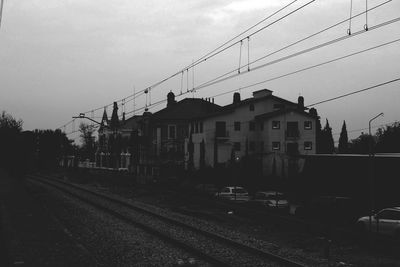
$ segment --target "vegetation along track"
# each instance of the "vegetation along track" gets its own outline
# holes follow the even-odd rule
[[[177,220],[133,204],[122,199],[92,190],[54,178],[29,175],[29,179],[57,189],[93,206],[126,222],[141,228],[153,235],[187,251],[195,255],[201,259],[215,266],[303,266],[304,265],[287,258],[245,244]]]

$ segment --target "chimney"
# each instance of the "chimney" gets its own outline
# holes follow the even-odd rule
[[[175,96],[173,92],[171,90],[167,95],[167,107],[169,107],[176,103],[175,98]]]
[[[303,96],[299,96],[298,99],[298,108],[302,110],[304,110],[304,97]]]
[[[235,92],[233,96],[233,104],[236,104],[240,102],[241,100],[241,98],[240,93],[236,92]]]
[[[267,89],[264,89],[260,90],[253,92],[253,98],[258,98],[265,97],[271,95],[272,95],[272,91]]]

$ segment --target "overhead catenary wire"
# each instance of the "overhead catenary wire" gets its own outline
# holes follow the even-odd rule
[[[378,84],[365,88],[345,94],[341,95],[331,98],[314,103],[306,106],[307,107],[311,107],[324,103],[332,101],[349,96],[355,94],[374,89],[382,86],[400,81],[400,77],[389,81],[388,81]]]
[[[293,75],[298,73],[326,65],[335,62],[351,57],[357,55],[370,51],[395,43],[400,42],[400,38],[392,41],[386,42],[375,46],[352,53],[332,59],[324,62],[313,65],[280,75],[264,80],[244,86],[242,86],[233,90],[231,90],[211,96],[212,97],[217,97],[248,88],[262,84],[279,79]]]
[[[208,53],[209,55],[201,60],[187,66],[175,73],[141,90],[136,92],[134,95],[130,95],[116,101],[117,102],[123,101],[122,99],[126,99],[134,97],[138,94],[149,88],[154,88],[174,77],[180,74],[181,72],[186,70],[188,72],[189,68],[191,68],[213,57],[238,43],[239,42],[235,42],[235,43],[221,50],[216,51],[218,50],[212,51],[216,53]],[[312,0],[281,17],[275,20],[267,25],[248,35],[247,37],[243,38],[243,40],[250,36],[252,36],[266,29],[280,21],[286,18],[316,1],[317,0]],[[246,32],[260,24],[288,7],[298,0],[293,1],[287,5],[275,12],[271,15],[252,27],[245,31]],[[106,106],[112,106],[113,104],[112,102]],[[102,107],[94,109],[96,111],[101,109]],[[87,111],[83,114],[85,114],[91,111]]]
[[[365,15],[366,21],[364,27],[364,28],[367,32],[369,30],[368,25],[368,0],[365,0],[366,6],[366,10]]]
[[[192,65],[201,61],[206,58],[213,53],[217,51],[244,34],[253,29],[264,22],[282,11],[287,8],[294,4],[294,3],[298,1],[299,0],[295,0],[291,2],[273,13],[269,15],[260,21],[248,28],[232,38],[225,42],[206,54],[201,57],[192,63]]]
[[[347,19],[342,20],[327,27],[323,28],[323,29],[305,37],[300,39],[272,52],[269,53],[249,63],[249,64],[253,64],[259,61],[269,57],[285,50],[296,45],[312,38],[323,33],[336,27],[348,21],[353,18],[356,18],[366,13],[363,11]],[[209,81],[208,82],[212,82],[228,75],[236,72],[236,69],[225,73]],[[386,1],[381,3],[369,9],[368,11],[371,11],[381,7],[386,4],[392,1],[393,0],[388,0]],[[201,85],[205,85],[207,82],[206,82]],[[359,31],[362,32],[364,31]]]
[[[238,88],[221,93],[210,96],[209,98],[214,98],[234,92],[245,89],[272,81],[286,77],[306,71],[312,69],[320,67],[324,65],[330,64],[341,60],[365,53],[369,51],[372,51],[376,49],[381,48],[385,46],[400,42],[400,38],[387,42],[371,47],[361,50],[342,56],[332,59],[316,64],[287,73],[270,78],[262,81],[250,84],[245,86],[241,86]],[[168,100],[161,100],[157,102],[157,105],[165,102]],[[184,92],[184,93],[180,95],[184,95],[188,92]],[[127,113],[128,114],[132,112]]]
[[[305,106],[307,107],[310,107],[323,104],[328,102],[332,101],[352,95],[356,94],[380,87],[393,83],[398,82],[400,81],[400,77],[384,82],[378,84],[362,89],[349,93],[341,95],[331,98],[323,100],[320,101],[310,105]],[[254,122],[254,119],[250,119],[252,120],[241,121],[241,123],[247,123]],[[212,132],[216,130],[214,129],[210,130],[206,130],[203,132]],[[229,124],[225,126],[228,127],[232,127],[235,125],[233,124]]]
[[[3,10],[4,0],[0,0],[0,27],[1,29],[2,22],[2,18]]]
[[[259,69],[281,62],[313,51],[345,40],[359,35],[368,32],[363,30],[361,30],[349,35],[343,36],[314,46],[294,53],[266,63],[264,63],[255,67],[252,67],[252,71]],[[223,81],[231,79],[249,72],[236,73],[237,69],[234,69],[199,85],[194,89],[198,90],[219,83]],[[369,31],[400,21],[400,17],[384,22],[369,28]],[[262,57],[250,63],[251,64],[258,61],[263,57]],[[230,76],[226,76],[230,74]]]
[[[352,16],[353,2],[353,0],[350,0],[350,10],[349,23],[349,27],[347,31],[348,35],[351,35],[351,28],[352,18],[351,20]]]
[[[249,37],[274,24],[286,17],[301,9],[315,1],[315,0],[309,2],[293,11],[283,16],[269,24],[254,32],[249,35],[241,40],[241,41],[245,39],[246,38],[248,38],[248,46],[250,38]],[[132,101],[134,99],[139,96],[143,95],[143,89],[142,91],[136,92],[132,95],[125,97],[126,102]],[[352,18],[354,18],[362,14],[377,8],[392,1],[388,0],[374,7],[369,9],[367,7],[366,11],[351,17]],[[174,75],[158,82],[147,88],[152,88],[175,76],[176,75]],[[286,8],[290,5],[297,1],[293,1],[288,5],[282,8],[270,16],[271,17]],[[254,61],[250,63],[249,56],[249,51],[248,52],[248,62],[247,67],[249,72],[250,66],[250,64],[254,63]],[[211,53],[211,54],[206,55],[210,57],[207,58],[209,58],[216,55]],[[94,111],[100,110],[102,108],[97,108],[99,109],[94,109]],[[192,90],[195,90],[199,87],[194,87],[196,88],[192,88]],[[254,27],[247,29],[249,30],[255,27],[257,25],[254,25]],[[190,67],[194,64],[192,62],[192,64],[188,66]],[[110,104],[106,106],[110,106],[113,104]],[[218,53],[222,52],[223,51],[218,51]],[[183,72],[179,71],[178,74]],[[345,21],[349,20],[350,19],[346,19]],[[311,36],[306,39],[313,37]],[[273,53],[280,52],[278,51],[277,51]],[[127,99],[132,98],[131,100]],[[188,73],[188,68],[187,71]],[[120,101],[122,100],[117,100]]]

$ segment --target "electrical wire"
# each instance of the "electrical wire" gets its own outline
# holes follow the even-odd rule
[[[393,0],[388,0],[376,6],[349,18],[343,21],[329,27],[323,30],[296,42],[291,44],[272,53],[268,55],[258,59],[252,62],[248,62],[247,67],[249,72],[250,65],[266,57],[281,51],[301,42],[323,32],[336,26],[344,22],[349,20],[349,19],[357,17],[367,12],[375,9],[379,7],[392,1]],[[124,101],[129,102],[138,97],[143,95],[145,90],[159,85],[173,77],[182,72],[181,70],[175,74],[168,77],[158,82],[147,88],[134,93],[134,94],[121,99],[116,102]],[[237,42],[235,44],[251,36],[256,34],[286,17],[301,9],[315,1],[314,0],[307,3],[274,21],[271,23],[252,33],[248,36]],[[289,4],[268,17],[269,18],[286,8],[292,4],[297,1],[294,1]],[[84,114],[88,113],[92,111],[97,111],[102,109],[104,107],[98,107],[100,108],[93,109],[89,111],[84,112]],[[217,54],[212,54],[213,51],[207,54],[207,59]],[[263,22],[259,22],[259,23],[248,29],[246,32],[251,29]],[[232,40],[243,34],[242,32],[241,34],[232,38]],[[191,90],[197,90],[200,86],[194,88]],[[226,49],[216,52],[220,53],[228,48],[224,48]],[[114,105],[110,104],[105,106],[108,107]],[[190,67],[194,66],[192,62],[192,64],[187,67]],[[200,63],[195,61],[194,63],[196,64]],[[205,87],[203,83],[201,88]],[[231,41],[230,39],[227,43]],[[259,68],[263,66],[258,66]],[[210,84],[206,86],[213,85]],[[130,98],[133,99],[126,100]],[[221,80],[217,82],[221,82]],[[221,45],[224,46],[225,44]],[[226,76],[227,74],[223,75]]]
[[[197,62],[201,61],[206,58],[210,55],[239,37],[256,27],[270,18],[287,8],[299,0],[295,0],[290,3],[276,11],[260,21],[255,24],[239,34],[229,40],[225,42],[221,45],[209,52],[192,63],[192,65]],[[190,67],[191,67],[191,65],[187,66]]]
[[[307,107],[313,107],[313,106],[328,102],[332,101],[349,96],[355,94],[370,90],[392,83],[400,81],[400,78],[398,78],[372,86],[349,93],[335,97],[325,100],[320,101],[306,106]]]
[[[118,102],[122,101],[122,99],[126,99],[134,97],[138,94],[148,89],[156,87],[174,77],[178,75],[183,71],[188,71],[188,69],[193,67],[199,64],[203,61],[205,61],[219,54],[241,41],[239,41],[227,47],[222,50],[215,52],[216,48],[205,57],[203,56],[201,61],[198,61],[185,67],[179,71],[149,86],[144,89],[137,91],[136,94],[130,95],[119,100],[115,101]],[[275,24],[285,18],[304,8],[317,0],[312,0],[283,16],[279,18],[265,26],[252,33],[243,39],[243,40],[260,32]],[[245,32],[249,31],[274,15],[285,9],[294,3],[299,0],[296,0],[285,6],[255,25],[251,27],[247,30]],[[94,109],[96,111],[101,109],[104,107],[101,107]],[[244,33],[242,33],[239,35],[231,39],[235,39]],[[92,110],[82,113],[86,114]],[[106,106],[113,106],[113,103]],[[225,45],[227,44],[223,44],[222,47]],[[232,40],[229,41],[228,43]]]
[[[257,66],[252,68],[252,71],[259,69],[281,62],[313,51],[345,40],[362,34],[368,31],[363,30],[359,30],[361,31],[356,32],[351,35],[348,35],[334,39],[306,49],[294,53],[266,63]],[[250,72],[244,72],[236,73],[238,69],[234,69],[224,74],[210,80],[199,85],[195,89],[197,90],[228,80],[244,74]],[[373,30],[400,21],[400,17],[381,23],[369,28],[368,32]],[[262,58],[260,58],[250,63],[251,65]],[[230,74],[233,75],[226,76]]]
[[[0,29],[1,27],[2,18],[3,10],[4,0],[0,0]]]
[[[245,89],[262,84],[272,81],[276,80],[296,74],[308,70],[319,67],[351,57],[357,55],[370,51],[395,43],[400,41],[400,38],[382,44],[365,49],[349,54],[339,57],[320,63],[303,68],[294,71],[281,75],[274,77],[258,82],[248,85],[239,87],[239,88],[211,96],[212,97],[218,97],[224,95],[244,89]]]

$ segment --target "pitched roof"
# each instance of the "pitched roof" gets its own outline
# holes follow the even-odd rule
[[[206,118],[220,115],[233,112],[236,108],[253,103],[255,103],[269,98],[274,99],[280,102],[282,102],[286,104],[296,106],[296,108],[298,104],[279,97],[275,96],[273,94],[261,97],[253,97],[242,100],[240,102],[236,103],[229,104],[220,108],[220,109],[215,112],[203,115],[204,116],[200,116],[197,118]]]
[[[140,115],[135,115],[131,117],[127,119],[126,119],[124,123],[123,124],[121,120],[120,123],[120,129],[128,129],[130,130],[136,127],[138,123],[142,118],[142,116]]]
[[[221,106],[199,98],[186,98],[182,100],[157,112],[152,115],[152,120],[185,120],[194,118],[202,116],[206,114],[218,111],[221,109]]]
[[[304,111],[304,110],[297,108],[283,108],[285,109],[280,109],[275,111],[269,112],[255,116],[256,119],[267,119],[284,114],[290,112],[295,112],[306,116],[311,117],[316,119],[317,117],[316,116]]]

